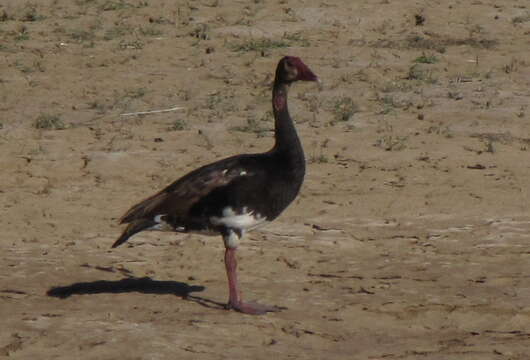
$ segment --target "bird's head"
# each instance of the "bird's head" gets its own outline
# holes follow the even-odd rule
[[[287,83],[289,84],[295,81],[315,81],[320,83],[319,78],[310,70],[308,66],[304,64],[300,58],[292,56],[285,56],[279,61],[276,72],[276,81]]]

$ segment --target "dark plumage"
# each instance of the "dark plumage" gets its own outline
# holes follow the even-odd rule
[[[134,234],[144,230],[157,230],[179,232],[198,232],[222,235],[225,245],[225,260],[230,292],[228,306],[244,313],[259,314],[277,310],[277,308],[242,302],[237,279],[235,251],[243,234],[275,219],[296,197],[302,184],[305,172],[305,161],[302,147],[287,107],[287,94],[290,83],[300,80],[319,81],[315,74],[298,58],[289,56],[281,59],[277,66],[272,99],[275,122],[275,145],[269,152],[233,156],[201,167],[189,173],[168,186],[163,190],[134,206],[121,218],[120,222],[129,224],[122,234],[112,246],[117,247]]]

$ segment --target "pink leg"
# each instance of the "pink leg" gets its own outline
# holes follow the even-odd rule
[[[243,313],[257,315],[264,314],[267,312],[281,311],[279,307],[262,305],[255,303],[244,303],[242,300],[238,282],[237,271],[236,248],[232,248],[226,247],[225,254],[225,264],[228,278],[229,292],[229,298],[228,307]]]

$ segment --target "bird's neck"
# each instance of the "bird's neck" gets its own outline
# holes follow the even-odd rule
[[[289,86],[288,84],[275,82],[273,89],[272,103],[275,122],[275,143],[273,151],[284,154],[286,156],[288,156],[295,166],[304,167],[305,165],[305,161],[302,147],[293,122],[288,111],[287,98]]]

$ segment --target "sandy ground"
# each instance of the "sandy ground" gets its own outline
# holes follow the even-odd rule
[[[0,9],[0,356],[18,359],[440,359],[528,359],[530,350],[530,218],[529,214],[530,142],[530,9],[526,0],[476,1],[201,0],[197,1],[81,0],[3,1]],[[325,83],[321,91],[312,84],[295,84],[290,95],[290,108],[306,150],[309,171],[300,197],[276,222],[244,239],[239,255],[244,297],[288,308],[281,312],[257,317],[222,310],[227,294],[221,238],[157,233],[141,233],[122,248],[109,249],[121,230],[116,221],[128,207],[199,165],[237,153],[265,151],[272,145],[270,86],[276,62],[285,54],[300,56]],[[183,110],[140,116],[119,116],[124,113],[171,108],[182,105]]]

